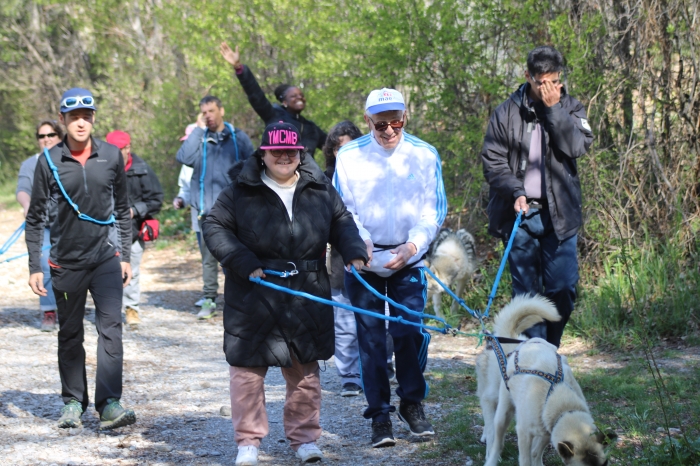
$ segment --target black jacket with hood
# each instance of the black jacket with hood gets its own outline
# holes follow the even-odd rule
[[[51,197],[57,199],[57,217],[51,225],[51,241],[50,260],[58,266],[73,270],[91,269],[120,253],[122,262],[130,262],[131,240],[131,223],[124,161],[120,151],[115,146],[92,137],[91,153],[84,166],[72,156],[64,140],[49,150],[50,157],[58,172],[61,183],[65,191],[81,212],[97,220],[105,221],[114,213],[117,224],[102,225],[81,219],[63,195],[43,154],[39,157],[35,172],[30,205],[26,219],[25,237],[29,254],[29,264],[30,274],[42,271],[40,260],[44,231],[46,202]],[[121,252],[116,240],[118,231],[120,235]]]
[[[545,195],[555,232],[560,241],[575,235],[582,224],[581,190],[576,159],[586,153],[593,140],[593,134],[587,120],[586,108],[562,88],[560,103],[548,108],[539,102],[530,107],[528,95],[529,84],[525,83],[503,103],[497,107],[490,119],[481,153],[484,175],[490,186],[488,210],[489,234],[506,239],[511,232],[515,219],[514,203],[516,198],[525,195],[524,178],[527,167],[532,129],[537,121],[544,127],[543,151]]]
[[[151,218],[159,212],[162,206],[164,194],[160,183],[156,175],[147,163],[135,154],[131,154],[132,161],[131,165],[126,172],[130,208],[134,210],[134,215],[132,219],[132,242],[136,241],[138,237],[140,227],[144,220]]]
[[[331,243],[342,255],[345,263],[358,258],[367,259],[365,243],[360,236],[352,216],[347,210],[338,194],[312,159],[306,156],[298,168],[300,176],[294,193],[292,222],[281,199],[261,179],[261,161],[255,156],[247,160],[235,165],[229,174],[233,184],[223,190],[203,224],[202,231],[207,247],[227,271],[224,296],[224,350],[229,365],[242,367],[291,366],[290,349],[301,363],[328,359],[334,354],[334,317],[332,307],[257,285],[249,281],[248,276],[258,268],[292,270],[291,261],[300,269],[309,261],[315,271],[303,271],[287,279],[268,274],[265,280],[286,287],[330,299],[329,279],[325,264],[326,243]]]
[[[316,149],[322,150],[327,134],[312,121],[306,119],[300,114],[295,114],[288,111],[279,104],[271,104],[253,74],[247,66],[243,64],[243,70],[241,74],[236,74],[245,93],[247,94],[250,104],[266,125],[282,121],[294,125],[299,131],[301,135],[301,142],[306,148],[309,154],[313,156]]]

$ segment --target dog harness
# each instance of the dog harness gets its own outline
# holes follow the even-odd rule
[[[519,347],[511,353],[506,354],[501,345],[501,339],[506,343],[511,343],[518,340],[505,339],[488,334],[484,336],[490,344],[497,358],[501,374],[507,389],[510,390],[508,384],[508,380],[514,376],[522,374],[538,376],[551,384],[546,398],[548,398],[553,390],[555,385],[564,381],[563,367],[562,366],[561,357],[557,352],[557,372],[553,374],[544,371],[533,369],[521,369],[518,363],[519,351]],[[507,373],[507,359],[512,353],[514,356],[514,373],[509,377]]]

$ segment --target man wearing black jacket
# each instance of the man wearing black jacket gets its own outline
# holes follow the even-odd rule
[[[153,218],[161,209],[164,195],[159,180],[149,165],[142,159],[135,154],[131,153],[131,139],[128,133],[116,130],[107,134],[106,141],[120,149],[125,166],[132,227],[131,244],[131,260],[132,278],[128,286],[124,288],[123,306],[125,310],[125,316],[126,324],[132,329],[137,327],[141,322],[139,315],[140,291],[140,267],[145,244],[143,239],[139,237],[141,226],[145,220]]]
[[[533,293],[543,294],[555,303],[562,321],[541,323],[526,331],[529,337],[540,337],[559,347],[565,325],[574,307],[578,278],[577,233],[582,223],[581,189],[576,159],[586,153],[594,139],[584,106],[566,92],[561,81],[564,57],[551,46],[540,46],[531,51],[527,59],[526,82],[496,109],[489,122],[481,155],[485,177],[490,186],[488,212],[490,233],[507,243],[514,225],[516,213],[522,211],[522,223],[518,230],[508,259],[513,280],[513,295]]]
[[[89,404],[86,378],[83,321],[88,290],[95,303],[95,321],[98,334],[96,379],[94,404],[100,415],[101,429],[111,429],[135,423],[135,413],[121,407],[123,357],[121,315],[122,289],[131,279],[130,255],[131,229],[124,163],[117,148],[91,136],[96,110],[93,96],[88,90],[75,88],[64,92],[60,106],[60,119],[67,129],[66,138],[49,151],[45,150],[37,163],[30,205],[26,218],[26,241],[29,254],[30,286],[37,295],[46,295],[40,261],[47,200],[53,195],[57,202],[58,215],[51,227],[51,249],[49,261],[60,329],[58,335],[58,359],[64,405],[58,426],[64,428],[81,426],[80,417]],[[120,235],[121,249],[117,247],[117,231]]]

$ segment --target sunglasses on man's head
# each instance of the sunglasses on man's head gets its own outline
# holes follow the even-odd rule
[[[88,106],[93,106],[94,102],[93,97],[87,96],[77,96],[75,97],[69,97],[64,99],[61,103],[61,107],[70,108],[75,107],[81,104]]]
[[[400,120],[395,120],[388,122],[384,121],[375,123],[372,119],[368,117],[374,126],[375,130],[379,132],[385,132],[389,126],[396,130],[400,129],[404,126],[404,122],[403,118]]]
[[[37,139],[52,138],[57,137],[58,135],[57,133],[53,132],[51,133],[41,134],[37,134],[36,137]]]

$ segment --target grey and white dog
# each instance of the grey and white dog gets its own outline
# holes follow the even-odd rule
[[[455,232],[449,229],[442,229],[431,245],[425,260],[426,264],[439,280],[453,290],[457,296],[460,296],[467,282],[478,267],[476,255],[474,237],[463,228]],[[436,316],[444,317],[441,311],[441,305],[443,289],[439,284],[428,275],[428,300],[432,299],[433,308]],[[455,313],[459,304],[453,300],[450,312]]]

